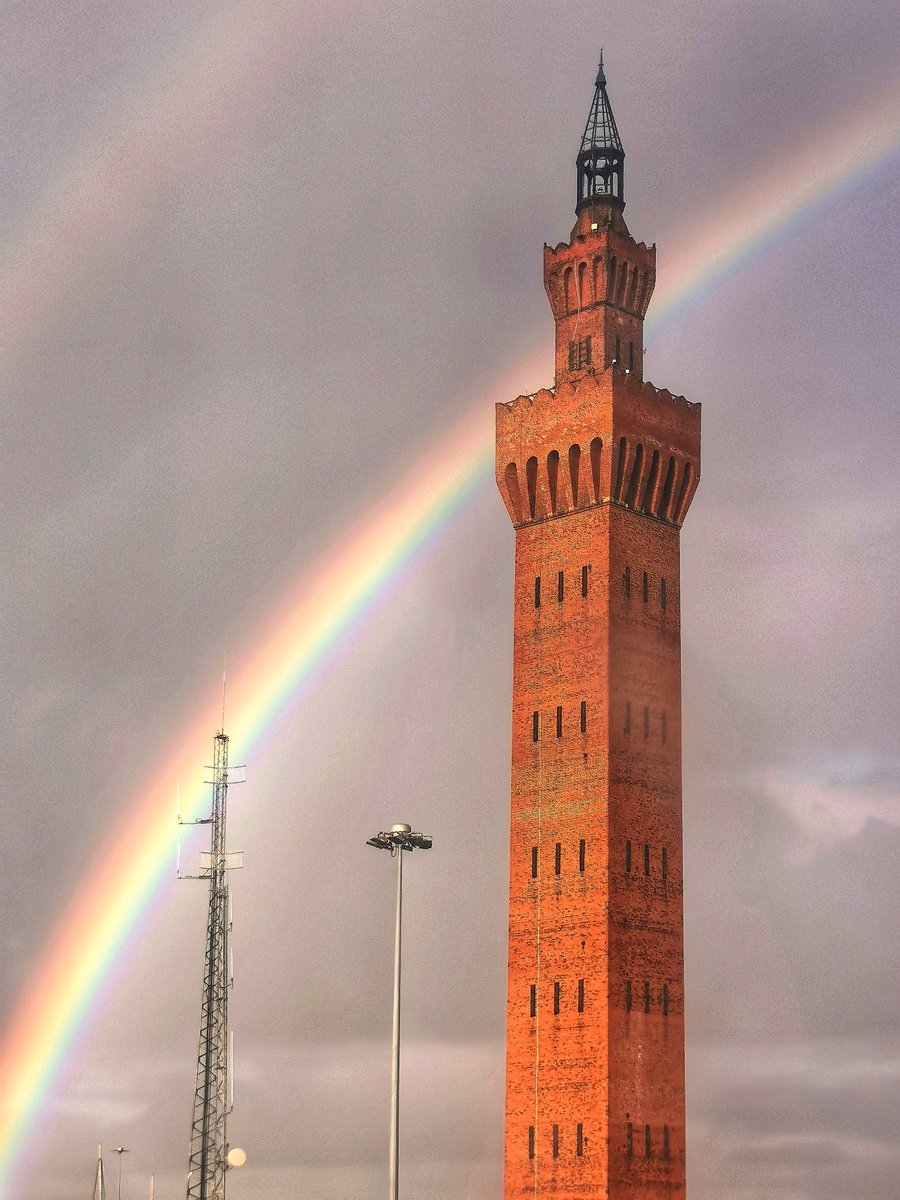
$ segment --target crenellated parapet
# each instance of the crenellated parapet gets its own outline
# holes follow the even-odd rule
[[[599,504],[616,504],[680,528],[697,487],[700,473],[700,406],[614,368],[496,405],[496,480],[514,526],[519,527]]]

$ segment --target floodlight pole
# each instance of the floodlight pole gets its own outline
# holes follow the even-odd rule
[[[389,1189],[389,1200],[399,1200],[399,1135],[400,1099],[400,1024],[401,1002],[402,934],[402,901],[403,851],[411,852],[414,848],[431,849],[432,837],[413,832],[410,826],[405,824],[394,824],[388,832],[381,832],[366,842],[376,848],[387,849],[397,858],[397,891],[395,937],[392,1041],[392,1072]]]
[[[393,1010],[392,1043],[392,1114],[390,1144],[390,1167],[389,1196],[390,1200],[398,1200],[399,1178],[399,1110],[400,1084],[400,1030],[401,984],[402,902],[403,846],[398,846],[395,851],[397,860],[397,886]]]

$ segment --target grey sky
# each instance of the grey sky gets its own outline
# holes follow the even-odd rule
[[[490,408],[498,381],[544,352],[547,374],[515,382],[522,391],[550,382],[552,323],[541,286],[541,244],[566,238],[573,220],[574,162],[601,44],[626,157],[627,220],[636,238],[658,242],[661,277],[685,241],[751,175],[895,78],[900,38],[890,4],[567,3],[442,0],[305,5],[30,0],[5,7],[0,52],[4,146],[0,217],[5,242],[2,599],[3,1006],[7,1012],[94,852],[205,704],[213,736],[223,648],[239,662],[285,591],[481,393]],[[703,479],[683,535],[689,1177],[692,1200],[883,1200],[896,1189],[900,1108],[900,754],[896,748],[897,156],[822,205],[648,345],[647,377],[704,405]],[[404,1142],[408,1197],[495,1197],[501,1180],[507,811],[513,533],[498,495],[485,489],[433,545],[248,770],[249,782],[234,793],[231,841],[248,863],[235,883],[237,1097],[231,1132],[250,1162],[228,1179],[230,1196],[335,1200],[379,1193],[386,1164],[392,894],[387,863],[363,844],[384,822],[407,818],[436,839],[408,870]],[[171,884],[123,958],[46,1113],[22,1194],[25,1200],[82,1200],[97,1141],[128,1146],[125,1198],[143,1196],[152,1170],[160,1197],[181,1195],[188,1151],[205,900],[199,885]]]

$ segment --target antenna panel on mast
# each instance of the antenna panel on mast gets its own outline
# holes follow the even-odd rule
[[[223,854],[216,854],[210,851],[201,851],[201,860],[200,865],[201,877],[209,877],[215,870],[218,863],[224,871],[234,870],[243,868],[243,851],[227,852]]]

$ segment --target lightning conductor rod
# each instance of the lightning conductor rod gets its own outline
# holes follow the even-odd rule
[[[231,908],[227,873],[243,866],[243,853],[226,850],[227,800],[229,783],[244,783],[245,767],[228,767],[229,738],[224,729],[224,677],[222,725],[214,737],[214,756],[206,781],[212,788],[210,816],[178,823],[210,826],[210,849],[201,853],[199,873],[180,877],[208,881],[209,897],[200,1026],[192,1120],[186,1200],[224,1200],[228,1161],[227,1118],[231,1109],[228,1000],[231,983],[229,941]]]

